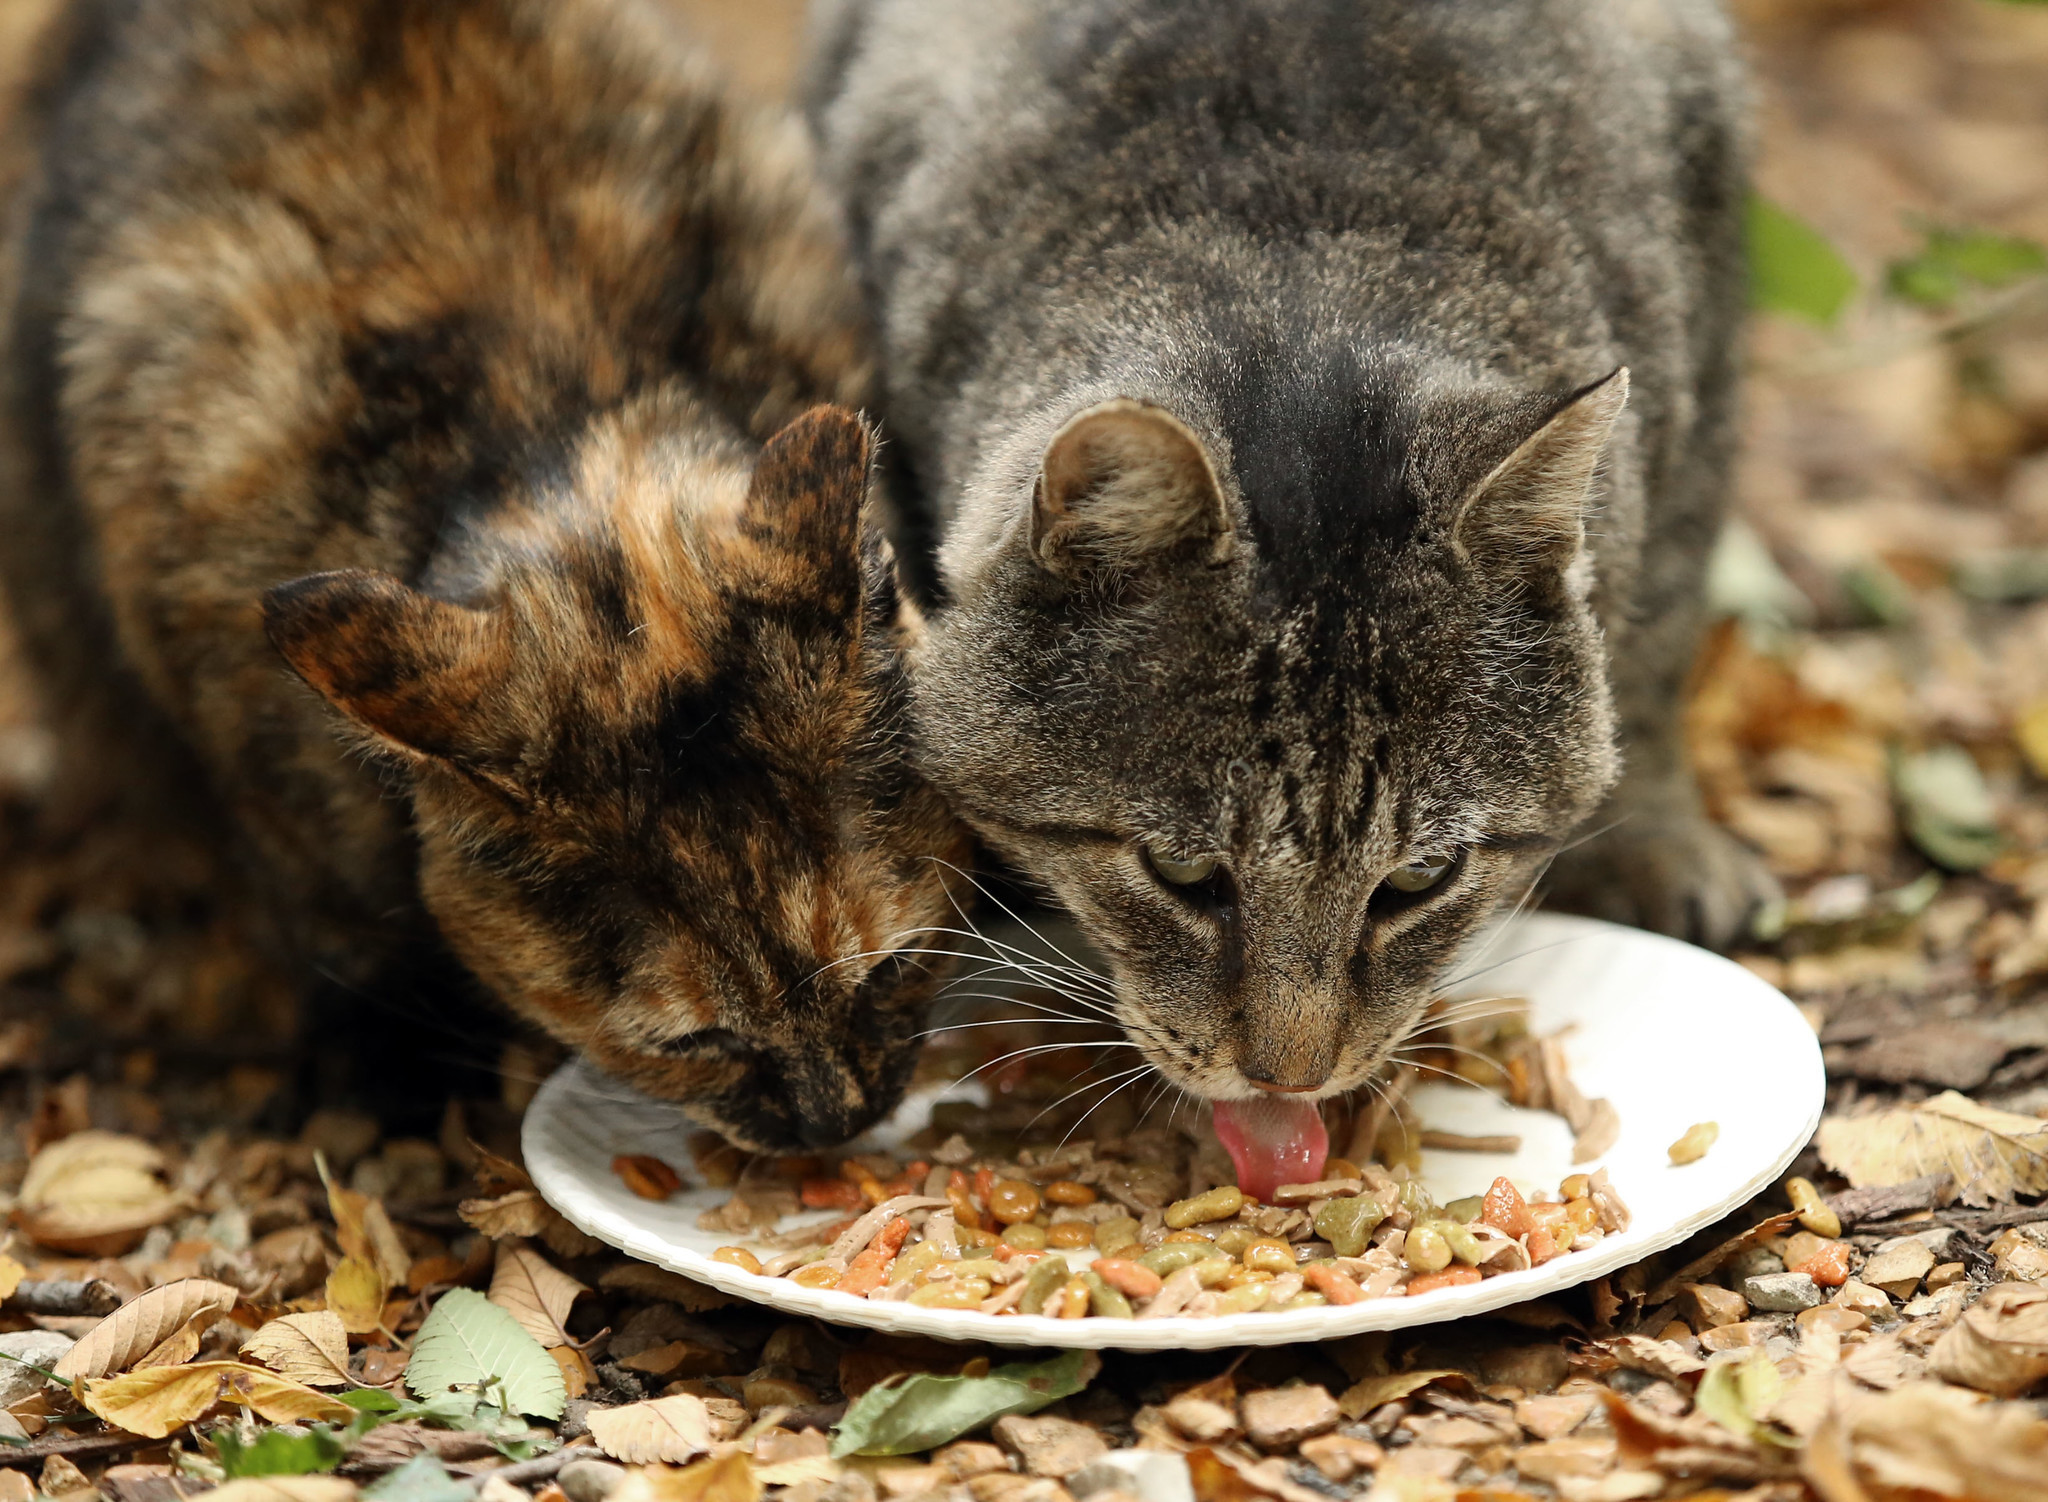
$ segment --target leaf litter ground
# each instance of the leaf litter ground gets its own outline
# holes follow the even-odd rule
[[[1450,1327],[1262,1352],[1033,1357],[790,1323],[605,1251],[548,1211],[516,1165],[517,1116],[550,1058],[523,1041],[489,1049],[503,1087],[453,1105],[437,1133],[385,1139],[367,1118],[325,1112],[287,1134],[297,1014],[194,853],[160,846],[138,863],[112,827],[55,838],[37,820],[50,745],[0,639],[0,1177],[12,1232],[0,1257],[0,1496],[156,1502],[210,1492],[222,1501],[591,1502],[864,1502],[927,1495],[950,1502],[1213,1499],[1820,1498],[1825,1502],[2048,1497],[2048,1139],[2048,279],[2048,9],[1974,1],[1740,0],[1760,72],[1759,274],[1739,518],[1715,560],[1716,629],[1701,662],[1690,727],[1713,812],[1765,854],[1790,894],[1742,959],[1796,998],[1820,1034],[1831,1075],[1829,1120],[1796,1171],[1818,1194],[1775,1192],[1689,1245],[1563,1297]],[[795,4],[697,0],[685,6],[753,83],[784,84]],[[373,1037],[393,1022],[367,1009],[349,1025]],[[1684,1068],[1682,1045],[1645,1069]]]

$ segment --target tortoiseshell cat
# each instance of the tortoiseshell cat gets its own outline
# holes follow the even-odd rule
[[[198,819],[233,823],[310,970],[366,987],[425,929],[507,1002],[611,1071],[760,1150],[838,1143],[896,1102],[934,971],[901,959],[913,933],[945,918],[958,827],[899,753],[904,632],[890,555],[866,503],[871,439],[849,412],[866,376],[860,325],[829,220],[816,209],[800,132],[722,100],[660,10],[629,0],[109,0],[77,7],[53,48],[6,359],[5,583],[46,681],[74,773],[142,779]]]
[[[1148,1058],[1188,1091],[1228,1104],[1275,1092],[1308,1100],[1356,1087],[1403,1037],[1433,985],[1485,919],[1591,816],[1612,827],[1558,864],[1556,879],[1601,912],[1719,944],[1731,938],[1768,881],[1752,854],[1707,822],[1681,752],[1679,699],[1701,623],[1700,575],[1726,492],[1742,282],[1741,88],[1726,20],[1713,0],[818,0],[811,104],[880,323],[892,449],[935,541],[943,598],[911,667],[922,763],[966,819],[1069,908],[1115,969],[1121,1018]]]

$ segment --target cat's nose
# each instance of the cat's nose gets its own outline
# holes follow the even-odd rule
[[[1324,1081],[1320,1080],[1304,1084],[1284,1084],[1269,1080],[1247,1077],[1248,1082],[1262,1092],[1285,1095],[1311,1093],[1321,1088]]]

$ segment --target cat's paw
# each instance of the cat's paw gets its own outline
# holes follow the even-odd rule
[[[1559,856],[1542,886],[1544,905],[1669,934],[1715,950],[1727,950],[1747,935],[1755,911],[1783,893],[1755,851],[1697,811],[1656,812],[1645,810]]]

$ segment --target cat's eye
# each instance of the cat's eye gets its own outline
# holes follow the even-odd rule
[[[1145,846],[1144,853],[1147,863],[1162,881],[1175,886],[1194,886],[1210,880],[1219,868],[1215,857],[1201,856],[1185,860],[1170,858]]]
[[[1386,883],[1398,892],[1411,895],[1422,893],[1436,887],[1452,869],[1456,860],[1455,853],[1447,852],[1421,856],[1394,869],[1386,878]]]

